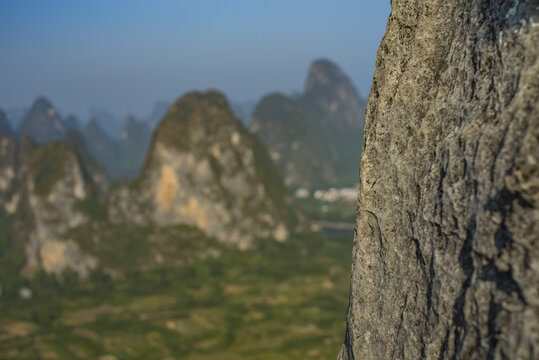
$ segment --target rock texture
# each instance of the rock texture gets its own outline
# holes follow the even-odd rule
[[[27,198],[24,209],[31,221],[32,225],[26,229],[29,233],[25,249],[26,257],[26,263],[21,272],[27,276],[31,276],[38,270],[42,268],[45,272],[60,275],[65,269],[70,269],[76,272],[82,277],[86,277],[91,269],[96,267],[97,261],[93,256],[83,253],[75,239],[69,238],[69,231],[87,222],[88,218],[80,208],[79,203],[94,195],[95,191],[93,184],[78,157],[75,148],[66,142],[54,142],[42,146],[34,151],[24,169],[25,177],[23,196]]]
[[[67,136],[68,141],[54,142],[39,146],[24,135],[18,140],[13,136],[0,136],[0,226],[2,230],[2,243],[0,243],[0,257],[6,266],[10,266],[9,271],[16,272],[26,277],[32,277],[41,270],[59,275],[66,270],[74,271],[84,279],[97,264],[96,258],[80,248],[77,237],[72,237],[72,231],[88,222],[89,218],[87,207],[106,201],[108,186],[104,170],[89,154],[79,133],[68,131]],[[10,280],[3,277],[4,282]]]
[[[206,93],[191,93],[184,96],[173,105],[156,130],[145,166],[134,183],[118,186],[112,192],[109,199],[109,220],[116,224],[133,224],[140,226],[153,223],[161,227],[177,224],[185,224],[195,226],[226,244],[246,248],[257,238],[271,237],[281,241],[286,240],[293,217],[286,189],[278,172],[274,167],[265,149],[256,138],[251,136],[231,111],[224,96],[217,92],[211,91]]]
[[[339,359],[539,359],[539,48],[538,1],[485,1],[393,0],[386,33],[378,52],[375,74],[367,109],[359,202],[346,337]]]

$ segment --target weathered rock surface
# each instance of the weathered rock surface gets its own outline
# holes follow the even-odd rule
[[[81,250],[77,239],[71,235],[72,230],[85,224],[89,218],[84,208],[87,202],[104,201],[108,185],[104,171],[98,163],[93,160],[85,148],[80,133],[68,133],[68,137],[74,144],[65,141],[54,142],[39,146],[24,135],[18,142],[13,135],[0,137],[0,223],[3,228],[4,242],[1,250],[4,261],[17,268],[12,270],[31,278],[40,270],[59,275],[65,270],[72,270],[84,279],[97,264],[96,257]],[[11,260],[20,258],[22,262],[12,263]]]
[[[133,183],[117,186],[111,193],[109,200],[109,218],[112,223],[119,224],[123,223],[141,226],[152,223],[162,227],[178,224],[195,226],[224,243],[244,248],[250,245],[255,238],[272,237],[281,241],[288,237],[291,215],[286,189],[278,172],[272,163],[265,149],[256,138],[252,137],[231,111],[224,96],[217,92],[211,91],[206,93],[191,93],[184,96],[173,105],[156,130],[146,163],[139,177]]]
[[[51,143],[40,148],[33,154],[29,168],[29,174],[27,181],[29,211],[32,215],[34,227],[29,235],[29,240],[26,246],[26,254],[27,262],[22,272],[30,276],[41,267],[48,273],[54,273],[59,275],[68,268],[76,272],[82,277],[87,276],[90,270],[96,266],[97,262],[95,258],[82,252],[76,242],[72,239],[64,239],[69,230],[79,226],[87,221],[87,217],[76,208],[77,202],[87,199],[89,188],[83,177],[82,169],[74,151],[65,143]],[[55,169],[51,170],[48,156],[56,159]]]
[[[92,256],[83,252],[75,240],[69,237],[69,231],[85,223],[89,219],[82,210],[80,205],[85,200],[96,195],[96,189],[72,145],[66,142],[54,142],[42,146],[34,150],[19,170],[19,177],[23,182],[19,188],[17,194],[21,199],[19,213],[19,218],[25,222],[25,226],[20,226],[17,234],[25,243],[26,264],[22,270],[23,275],[31,277],[37,270],[42,269],[48,273],[60,274],[68,268],[85,278],[97,264],[97,260]]]
[[[367,109],[359,202],[346,337],[339,359],[539,359],[539,48],[538,1],[440,1],[393,0],[386,34],[379,48],[375,74]]]

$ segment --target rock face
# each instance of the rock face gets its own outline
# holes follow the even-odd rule
[[[19,125],[18,132],[21,135],[29,136],[31,139],[40,144],[62,139],[65,137],[66,129],[57,111],[47,99],[43,97],[39,97],[34,103],[32,107],[23,120]]]
[[[86,223],[88,218],[83,209],[84,202],[102,196],[106,190],[106,179],[103,172],[97,164],[87,165],[81,157],[76,147],[67,142],[53,142],[38,147],[25,135],[18,141],[13,137],[5,136],[0,139],[0,222],[9,236],[2,245],[3,260],[10,262],[12,257],[5,254],[19,252],[24,263],[10,265],[23,276],[32,277],[40,270],[59,275],[65,270],[69,269],[84,278],[98,264],[95,258],[81,250],[76,239],[70,236],[70,231]],[[78,143],[78,147],[83,148],[85,143]],[[93,179],[102,179],[98,185]]]
[[[154,223],[159,226],[182,224],[195,226],[224,243],[244,248],[250,245],[255,238],[272,237],[278,240],[285,240],[288,236],[290,214],[286,190],[266,151],[233,115],[224,96],[214,91],[203,93],[192,93],[183,97],[173,105],[156,130],[147,160],[141,174],[133,183],[119,186],[112,191],[109,200],[109,218],[112,223],[141,225]]]
[[[104,203],[108,194],[109,185],[104,167],[94,158],[88,149],[84,137],[80,132],[73,130],[68,130],[66,134],[66,141],[71,144],[76,151],[77,157],[84,172],[91,180],[94,192],[93,194],[99,201]]]
[[[417,1],[393,0],[386,34],[379,48],[375,74],[367,109],[359,202],[346,337],[339,359],[538,359],[539,355],[539,64],[539,19],[536,1]]]
[[[25,174],[25,184],[22,193],[27,201],[25,210],[31,219],[32,226],[27,229],[29,238],[25,247],[26,263],[21,273],[27,276],[32,276],[37,270],[42,268],[45,272],[59,275],[68,268],[77,273],[82,277],[86,277],[91,269],[95,268],[97,261],[93,256],[83,253],[75,240],[69,237],[69,231],[87,222],[88,218],[80,208],[79,203],[95,195],[95,190],[92,182],[79,159],[73,146],[66,142],[54,142],[42,146],[35,150],[30,157],[26,167],[22,170]]]

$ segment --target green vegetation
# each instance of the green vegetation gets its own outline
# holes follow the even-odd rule
[[[295,209],[285,202],[289,195],[289,191],[284,184],[281,175],[269,155],[266,148],[255,136],[251,136],[254,156],[255,160],[257,176],[264,186],[267,194],[283,215],[283,217],[291,227],[297,224],[296,209]],[[248,132],[245,128],[244,132]]]
[[[63,177],[65,169],[65,165],[68,160],[69,156],[74,156],[74,150],[71,145],[65,142],[54,142],[39,147],[32,156],[29,168],[32,169],[33,177],[35,188],[35,192],[40,195],[46,195],[51,192],[57,181]]]
[[[343,338],[348,293],[351,240],[349,235],[335,235],[330,239],[320,234],[303,233],[284,243],[260,242],[255,249],[243,252],[230,250],[217,257],[207,257],[182,266],[157,267],[146,271],[134,270],[117,279],[96,271],[89,280],[79,282],[74,275],[65,274],[62,281],[42,274],[28,285],[34,292],[32,299],[22,300],[15,295],[2,297],[0,303],[0,353],[4,359],[25,359],[48,358],[71,359],[144,359],[154,358],[209,359],[276,359],[335,358]],[[118,262],[127,255],[116,254]]]
[[[15,243],[13,236],[13,218],[4,213],[0,209],[0,285],[2,288],[2,293],[15,293],[16,289],[21,285],[21,280],[19,276],[18,271],[24,263],[25,259],[23,250],[21,246]]]
[[[318,136],[314,132],[303,110],[298,102],[279,93],[275,93],[262,99],[255,109],[253,116],[253,125],[257,135],[271,151],[278,153],[280,157],[275,162],[284,177],[290,178],[294,186],[323,187],[335,183],[336,179],[327,152]]]
[[[149,220],[143,225],[109,223],[107,206],[91,193],[89,198],[75,201],[74,215],[83,214],[84,221],[73,227],[65,223],[51,224],[61,229],[54,237],[75,242],[84,254],[91,254],[99,264],[87,279],[80,280],[76,272],[66,271],[60,277],[40,272],[32,280],[22,279],[20,271],[23,265],[30,232],[36,229],[30,206],[25,199],[15,215],[0,214],[0,358],[5,359],[207,359],[276,359],[335,358],[342,342],[347,307],[352,236],[346,232],[324,233],[295,233],[284,243],[259,239],[250,250],[242,251],[229,247],[189,225],[157,226]],[[216,92],[187,94],[173,106],[155,133],[154,142],[163,142],[181,151],[184,147],[197,156],[209,158],[210,167],[221,187],[221,177],[230,172],[243,171],[242,148],[234,152],[235,161],[224,167],[210,151],[210,145],[232,143],[252,150],[256,167],[255,185],[261,184],[282,218],[287,220],[290,230],[298,223],[296,205],[262,142],[248,132],[229,110],[225,97]],[[68,164],[78,156],[85,176],[94,168],[100,170],[77,137],[71,136],[72,143],[51,143],[31,152],[29,168],[37,194],[48,195],[68,168]],[[328,205],[306,200],[300,204],[305,216],[313,220],[352,221],[351,204],[332,203]],[[142,175],[127,186],[136,188],[144,184]],[[258,213],[246,200],[246,216]],[[235,200],[233,194],[223,191],[231,205]],[[235,140],[238,131],[240,142]]]

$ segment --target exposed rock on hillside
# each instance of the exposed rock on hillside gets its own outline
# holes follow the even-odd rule
[[[59,275],[65,270],[69,269],[84,277],[96,266],[97,260],[93,256],[82,251],[77,240],[69,234],[72,230],[85,224],[89,218],[84,208],[87,201],[96,202],[96,198],[104,200],[108,186],[104,172],[86,150],[80,134],[68,132],[68,137],[75,145],[65,142],[54,142],[38,146],[24,135],[18,142],[13,136],[0,137],[0,222],[4,236],[0,254],[2,261],[14,267],[11,271],[16,271],[27,277],[32,277],[40,270]]]
[[[22,272],[26,276],[31,276],[41,268],[48,273],[60,274],[67,269],[71,269],[83,277],[87,276],[89,271],[95,267],[97,262],[95,258],[81,251],[75,239],[71,239],[67,236],[69,231],[85,223],[88,219],[80,208],[80,203],[89,198],[95,196],[96,190],[77,155],[76,150],[67,142],[54,142],[39,147],[30,154],[19,170],[19,176],[24,182],[18,189],[17,195],[21,200],[19,204],[19,219],[25,223],[20,225],[16,232],[25,242],[26,263]]]
[[[250,127],[271,150],[270,154],[284,176],[286,185],[291,185],[313,187],[321,183],[333,183],[337,180],[325,149],[311,127],[301,106],[295,101],[281,94],[271,94],[262,99],[255,109]]]
[[[77,131],[73,130],[68,130],[66,134],[66,141],[70,143],[76,150],[77,155],[80,161],[80,166],[82,166],[84,171],[91,179],[95,192],[94,194],[100,202],[105,202],[108,192],[109,185],[104,167],[92,156],[86,145],[86,142],[83,135]]]
[[[246,248],[256,237],[273,237],[279,240],[286,240],[292,215],[287,202],[287,193],[280,177],[264,148],[247,131],[232,113],[224,96],[214,91],[203,93],[191,93],[183,97],[173,105],[156,130],[146,163],[141,174],[134,183],[118,186],[111,194],[109,201],[109,218],[114,223],[127,223],[141,225],[152,223],[162,226],[177,224],[194,225],[225,243]]]
[[[539,18],[536,1],[415,1],[393,0],[387,31],[379,49],[374,80],[367,108],[365,142],[361,167],[361,183],[346,338],[339,359],[539,359],[539,61]]]

